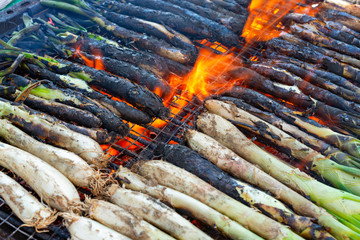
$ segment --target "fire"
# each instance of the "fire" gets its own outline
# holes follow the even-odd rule
[[[200,41],[197,41],[203,46],[205,46],[213,49],[222,53],[226,53],[228,50],[229,49],[221,44],[222,43],[216,42],[209,42],[208,40],[204,39]]]
[[[169,84],[176,89],[181,89],[182,91],[181,96],[188,100],[191,100],[195,94],[201,101],[210,95],[219,93],[225,89],[231,88],[233,84],[227,82],[221,78],[222,74],[227,71],[230,70],[238,65],[235,61],[235,57],[233,53],[227,53],[219,55],[215,54],[211,51],[206,49],[201,49],[199,56],[197,60],[193,69],[187,76],[183,77],[172,75],[169,80]],[[187,102],[176,101],[178,105],[187,104]]]
[[[319,11],[318,5],[316,5],[305,7],[301,6],[301,2],[304,0],[252,0],[249,9],[250,14],[247,21],[243,31],[242,37],[246,39],[247,44],[251,44],[256,41],[266,41],[279,36],[283,35],[282,26],[280,20],[287,14],[291,12],[304,13],[309,14],[313,16]]]
[[[90,59],[83,55],[80,50],[81,46],[80,44],[76,49],[76,52],[75,52],[80,58],[84,60],[85,64],[90,67],[92,67],[99,70],[105,70],[105,68],[103,64],[102,57],[102,53],[101,51],[96,49],[92,50],[92,54],[94,57],[94,59]]]
[[[52,19],[49,17],[49,20],[46,22],[48,23],[54,26],[55,26],[55,25]]]
[[[104,152],[105,150],[106,154],[105,156],[109,159],[119,154],[119,151],[118,151],[110,146],[109,144],[102,144],[101,147],[103,150]]]
[[[134,151],[140,148],[140,147],[144,147],[144,145],[138,142],[135,142],[135,140],[130,138],[131,137],[126,137],[124,138],[119,140],[116,144],[120,146],[129,150]],[[141,137],[141,135],[147,135],[146,130],[145,128],[139,125],[129,123],[131,130],[132,128],[132,133],[137,136]]]
[[[210,48],[215,49],[224,54],[216,54],[212,51],[204,48],[200,50],[199,56],[191,72],[185,76],[171,75],[169,79],[168,78],[169,85],[173,87],[174,91],[169,98],[164,99],[164,103],[171,111],[172,115],[177,115],[192,99],[196,95],[200,100],[204,100],[208,95],[217,94],[229,89],[234,85],[235,81],[229,82],[221,78],[223,73],[239,65],[233,53],[227,53],[228,49],[220,44],[208,42],[205,40],[199,42]],[[167,124],[165,120],[157,119],[152,124],[153,127],[162,128]],[[161,96],[161,91],[155,91],[155,93]]]
[[[326,123],[320,119],[314,116],[309,116],[309,119],[311,119],[317,122],[322,125],[326,125]]]
[[[218,94],[231,88],[237,81],[233,81],[229,82],[225,79],[223,79],[223,73],[239,66],[239,59],[237,59],[233,53],[229,53],[230,50],[218,43],[214,43],[203,40],[198,43],[205,45],[209,48],[211,48],[223,54],[217,54],[213,51],[205,48],[202,48],[199,53],[199,56],[191,72],[184,76],[171,75],[168,80],[169,85],[173,87],[174,91],[168,98],[164,99],[164,105],[170,109],[173,116],[177,115],[193,98],[195,95],[199,100],[203,100],[208,96],[214,94]],[[168,122],[157,118],[151,125],[158,128],[164,127]],[[156,88],[155,93],[161,97],[162,92]]]

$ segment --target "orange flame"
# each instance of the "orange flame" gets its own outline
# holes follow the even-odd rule
[[[49,20],[46,22],[48,23],[54,26],[55,26],[55,25],[52,19],[49,17]]]
[[[280,20],[287,14],[291,12],[304,13],[309,14],[313,16],[320,10],[317,5],[304,7],[300,5],[303,0],[252,0],[249,9],[250,14],[245,25],[242,36],[246,39],[247,44],[250,44],[256,41],[266,41],[279,36],[283,35],[282,26]]]
[[[177,115],[181,110],[185,106],[191,101],[194,96],[198,96],[199,100],[203,100],[208,96],[214,94],[218,94],[231,88],[237,81],[228,82],[227,80],[222,78],[223,73],[236,67],[239,65],[239,61],[233,53],[228,53],[229,50],[225,47],[217,43],[214,43],[203,40],[200,43],[219,52],[223,52],[223,54],[215,54],[213,51],[203,48],[199,51],[199,56],[191,72],[184,76],[171,75],[168,80],[169,85],[173,87],[174,91],[169,98],[164,99],[165,106],[168,107],[173,115]],[[160,129],[166,125],[166,121],[157,118],[151,125]],[[162,92],[158,89],[154,92],[160,96]]]
[[[119,154],[119,153],[120,152],[115,149],[109,146],[111,145],[107,144],[102,144],[101,146],[102,150],[106,152],[106,153],[105,157],[109,159],[110,159],[115,156]]]
[[[124,138],[119,140],[116,144],[124,148],[126,148],[129,150],[134,151],[144,146],[144,145],[138,142],[135,142],[135,140],[128,137],[126,137]],[[131,130],[132,128],[132,133],[137,136],[145,135],[145,136],[147,135],[146,130],[144,127],[134,124],[129,123]]]
[[[232,87],[232,83],[227,82],[221,78],[222,73],[229,70],[239,65],[238,64],[233,53],[227,53],[219,55],[214,53],[209,50],[205,49],[201,49],[199,56],[192,71],[188,75],[184,77],[180,77],[175,75],[172,75],[169,80],[169,84],[176,89],[181,89],[182,91],[181,97],[191,100],[195,94],[201,101],[210,95],[219,93],[225,89]],[[177,102],[177,104],[182,104],[181,102]]]
[[[92,67],[99,70],[105,70],[105,68],[103,64],[102,57],[102,53],[101,51],[96,49],[92,50],[92,53],[94,57],[94,59],[89,59],[81,53],[80,49],[81,47],[81,45],[80,45],[76,48],[76,52],[75,52],[80,58],[84,60],[85,64],[90,67]]]

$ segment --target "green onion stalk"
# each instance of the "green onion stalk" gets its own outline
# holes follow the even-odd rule
[[[351,235],[350,239],[359,239],[360,235],[360,197],[331,187],[319,182],[303,172],[282,161],[259,147],[250,140],[239,130],[235,126],[225,119],[217,115],[209,113],[203,113],[198,118],[197,125],[203,132],[212,137],[250,162],[259,166],[266,172],[281,182],[287,185],[291,188],[308,197],[318,205],[324,208],[336,217],[345,225],[354,231]]]

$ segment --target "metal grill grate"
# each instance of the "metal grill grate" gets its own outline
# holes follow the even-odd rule
[[[185,144],[182,135],[186,129],[195,127],[194,119],[196,115],[200,113],[202,109],[202,103],[198,98],[194,97],[191,101],[179,94],[177,94],[167,108],[173,108],[178,110],[176,114],[171,113],[170,118],[164,122],[167,124],[161,128],[157,128],[151,124],[144,126],[140,132],[136,125],[132,125],[130,133],[125,139],[116,139],[113,143],[103,146],[104,151],[110,162],[109,167],[106,171],[110,172],[117,169],[120,165],[131,166],[137,162],[143,160],[147,160],[156,158],[154,150],[159,143],[164,143]],[[49,232],[41,233],[36,233],[34,228],[24,227],[20,227],[22,223],[11,211],[11,210],[0,197],[0,239],[9,240],[28,240],[50,240],[67,239],[70,235],[61,223],[61,219],[50,226]],[[230,53],[236,56],[232,61],[250,61],[255,56],[260,57],[263,50],[261,45],[247,47],[246,51],[238,50],[230,50],[219,44],[204,40],[195,42],[196,46],[200,49],[207,49],[219,54],[223,53],[228,54]],[[217,82],[217,76],[227,71],[227,67],[220,72],[216,72],[211,78],[213,82]],[[78,189],[81,193],[89,194],[85,189]],[[180,86],[175,88],[181,92]],[[187,104],[178,104],[184,102]]]

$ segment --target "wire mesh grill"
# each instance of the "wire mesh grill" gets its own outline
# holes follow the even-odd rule
[[[110,163],[107,171],[110,172],[117,169],[121,165],[130,166],[139,161],[153,159],[157,157],[154,153],[154,150],[159,143],[163,143],[184,144],[183,134],[186,129],[195,127],[194,118],[202,111],[202,101],[195,97],[190,100],[180,93],[182,88],[179,86],[175,87],[179,92],[173,99],[167,108],[178,109],[172,112],[169,119],[163,121],[166,123],[161,128],[154,126],[153,122],[145,126],[132,125],[130,133],[128,136],[122,139],[117,139],[110,144],[103,145],[103,149]],[[70,235],[62,225],[60,220],[50,226],[50,232],[38,233],[32,228],[26,227],[21,227],[22,223],[0,197],[0,239],[8,240],[17,239],[15,240],[29,239],[42,240],[49,239],[47,240],[67,239]],[[201,41],[196,41],[195,44],[199,49],[206,49],[218,54],[232,54],[235,56],[229,66],[236,61],[250,61],[255,57],[260,57],[263,49],[260,45],[247,47],[245,51],[234,49],[229,49],[218,43],[214,43],[206,40]],[[227,71],[227,67],[218,71],[214,71],[213,76],[210,76],[211,81],[216,82],[218,76]],[[78,189],[81,193],[89,194],[85,189]]]

